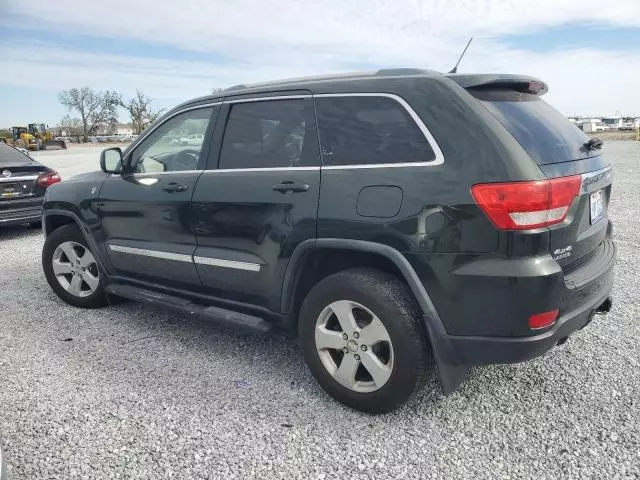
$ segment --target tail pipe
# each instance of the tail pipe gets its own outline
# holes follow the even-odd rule
[[[608,297],[601,305],[596,308],[595,313],[599,315],[604,315],[608,313],[611,309],[612,305],[612,301],[610,297]]]

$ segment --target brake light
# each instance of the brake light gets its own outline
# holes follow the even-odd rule
[[[565,218],[573,200],[579,193],[581,186],[581,176],[574,176],[535,181],[502,183],[477,184],[472,187],[472,194],[475,200],[495,226],[502,230],[523,230],[544,227],[562,222]]]
[[[532,329],[538,329],[545,328],[554,324],[560,311],[556,309],[551,311],[538,314],[531,315],[528,320],[529,328]]]
[[[46,188],[56,183],[61,182],[61,178],[59,174],[54,171],[46,172],[40,175],[37,180],[37,184],[42,187]]]
[[[528,86],[528,89],[530,93],[536,94],[545,93],[547,88],[545,84],[543,82],[535,81],[531,81]]]

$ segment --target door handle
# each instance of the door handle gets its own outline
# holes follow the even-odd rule
[[[275,184],[273,187],[273,190],[278,191],[284,194],[289,193],[305,192],[309,190],[310,186],[306,183],[295,183],[290,181],[286,181],[279,184]]]
[[[173,182],[170,183],[162,187],[163,191],[171,193],[176,192],[183,192],[188,190],[188,185],[184,184],[180,184]]]

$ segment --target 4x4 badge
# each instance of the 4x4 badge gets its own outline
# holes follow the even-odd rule
[[[573,247],[570,245],[568,246],[560,249],[556,249],[553,253],[554,256],[553,259],[556,260],[569,257],[571,253]]]

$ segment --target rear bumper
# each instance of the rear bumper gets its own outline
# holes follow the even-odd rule
[[[515,363],[526,361],[542,355],[559,343],[563,343],[571,334],[587,325],[593,318],[596,313],[606,313],[611,306],[610,296],[613,283],[613,270],[616,254],[615,245],[609,240],[604,259],[588,267],[591,273],[588,281],[583,275],[581,284],[578,288],[565,277],[566,289],[561,297],[563,300],[560,317],[554,324],[542,333],[531,336],[504,337],[464,336],[448,335],[447,340],[459,364],[466,365],[473,365]]]
[[[42,216],[42,197],[38,197],[26,201],[22,200],[16,201],[16,205],[19,202],[20,207],[10,208],[4,205],[0,205],[0,226],[3,226],[15,224],[20,224],[40,221]]]
[[[449,340],[452,348],[456,353],[460,363],[467,365],[519,363],[541,356],[558,344],[563,342],[574,332],[584,327],[591,321],[599,307],[609,301],[609,291],[600,298],[578,311],[574,311],[564,315],[558,320],[552,329],[536,336],[511,338],[495,337],[466,337],[450,336]]]

